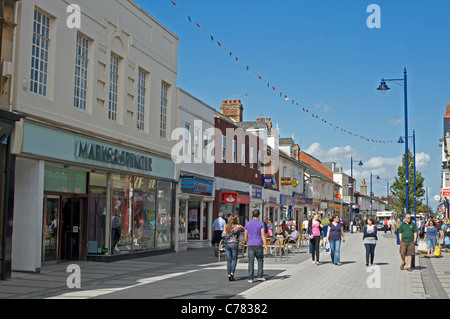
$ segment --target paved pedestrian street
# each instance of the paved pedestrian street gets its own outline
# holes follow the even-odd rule
[[[341,244],[341,257],[342,267],[332,264],[329,255],[322,250],[320,257],[320,265],[313,264],[310,258],[297,266],[282,273],[283,280],[269,281],[263,285],[256,286],[240,294],[241,297],[254,299],[265,298],[278,298],[315,299],[319,298],[332,299],[371,299],[375,298],[402,299],[423,299],[427,297],[422,280],[420,270],[414,270],[410,273],[406,270],[400,270],[401,260],[399,254],[399,248],[396,244],[396,240],[394,235],[379,232],[378,241],[375,252],[375,258],[373,267],[367,267],[365,263],[365,250],[361,234],[346,234],[346,242]],[[284,294],[273,294],[272,291],[282,291]]]
[[[241,258],[236,271],[237,281],[229,282],[226,278],[226,259],[222,258],[220,262],[213,255],[213,249],[202,249],[110,263],[80,262],[81,287],[69,289],[67,280],[72,273],[67,271],[68,263],[43,268],[40,274],[14,273],[12,280],[0,282],[0,298],[11,299],[158,299],[200,300],[202,299],[221,300],[318,299],[447,299],[450,291],[450,252],[443,252],[443,258],[426,258],[420,255],[416,255],[416,268],[411,272],[400,270],[401,261],[395,236],[389,233],[379,232],[373,267],[365,267],[365,252],[361,233],[350,234],[346,232],[346,242],[341,245],[341,266],[332,265],[329,254],[321,247],[320,265],[312,264],[308,246],[301,247],[300,251],[291,253],[279,260],[269,257],[265,258],[265,274],[266,282],[247,283],[247,261]]]

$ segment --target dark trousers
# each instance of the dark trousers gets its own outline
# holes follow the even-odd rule
[[[375,249],[376,244],[365,244],[366,252],[366,264],[369,264],[369,258],[370,260],[370,264],[373,264],[374,259],[374,255]]]
[[[312,260],[315,261],[319,262],[319,252],[320,242],[321,236],[314,236],[313,239],[310,240],[311,246]]]

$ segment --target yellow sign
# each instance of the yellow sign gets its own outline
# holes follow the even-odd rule
[[[291,183],[291,184],[294,188],[298,186],[299,182],[294,178]]]

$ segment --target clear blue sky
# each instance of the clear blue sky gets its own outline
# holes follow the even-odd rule
[[[369,142],[336,129],[336,125],[355,134],[378,140],[395,140],[404,135],[404,117],[403,88],[390,82],[391,91],[383,96],[376,90],[382,78],[402,78],[404,66],[408,71],[408,106],[410,136],[415,129],[416,139],[417,167],[425,177],[425,183],[429,188],[429,203],[434,209],[438,203],[432,198],[440,192],[441,152],[439,139],[443,134],[443,116],[450,99],[450,65],[449,61],[450,43],[448,18],[450,2],[441,0],[422,1],[334,0],[309,1],[289,0],[236,0],[218,1],[196,0],[174,0],[176,6],[169,0],[134,0],[179,37],[179,62],[178,85],[217,110],[222,100],[242,97],[244,108],[244,120],[251,121],[259,117],[268,117],[280,127],[281,137],[294,137],[301,148],[322,160],[337,162],[348,174],[350,170],[350,155],[366,164],[355,169],[356,179],[370,181],[370,171],[382,179],[394,178],[404,150],[404,144],[390,143],[384,144]],[[369,29],[366,23],[368,17],[367,8],[373,2],[381,7],[381,29]],[[386,195],[386,180],[373,182],[373,188],[376,196]],[[291,102],[284,101],[285,94],[321,118],[316,119]],[[322,118],[335,127],[322,123]],[[268,82],[259,80],[255,72]]]

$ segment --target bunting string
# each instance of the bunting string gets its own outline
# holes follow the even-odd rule
[[[324,124],[335,129],[361,139],[366,142],[378,143],[381,144],[392,143],[396,143],[396,140],[381,140],[373,138],[363,136],[340,126],[332,123],[319,115],[314,113],[309,109],[302,105],[278,88],[275,83],[266,79],[259,73],[253,70],[244,60],[237,56],[226,47],[224,43],[220,41],[212,35],[204,28],[203,28],[199,22],[194,21],[190,15],[188,14],[173,1],[171,0],[173,6],[179,9],[187,18],[190,23],[194,25],[197,29],[201,30],[211,38],[211,42],[215,44],[220,48],[227,52],[230,58],[241,64],[245,67],[248,72],[252,72],[258,80],[262,81],[268,86],[266,87],[280,96],[284,101],[289,102],[293,105],[296,106],[306,114],[311,114],[312,118],[320,121]]]

